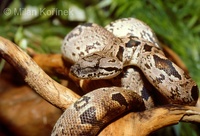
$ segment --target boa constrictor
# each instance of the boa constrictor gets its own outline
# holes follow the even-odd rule
[[[66,110],[57,122],[52,132],[52,135],[96,135],[103,126],[118,115],[132,108],[136,110],[142,110],[145,104],[146,108],[154,107],[151,96],[146,89],[143,81],[141,77],[141,71],[148,80],[159,92],[167,101],[169,103],[187,105],[194,105],[198,98],[198,89],[195,82],[176,65],[166,58],[159,46],[159,42],[150,27],[138,20],[133,18],[128,18],[124,19],[121,19],[111,23],[104,28],[95,24],[90,23],[77,26],[76,28],[67,35],[63,43],[62,49],[63,57],[68,61],[72,63],[76,62],[71,68],[72,74],[79,78],[92,79],[109,79],[117,76],[123,71],[124,74],[121,77],[121,84],[122,88],[118,87],[110,87],[97,89],[85,95]],[[149,99],[144,98],[144,90],[145,90]],[[138,87],[130,86],[131,82]],[[137,94],[141,95],[144,102],[143,104],[142,99]],[[129,79],[138,79],[138,81],[130,80]],[[134,66],[132,67],[126,67],[128,66]]]

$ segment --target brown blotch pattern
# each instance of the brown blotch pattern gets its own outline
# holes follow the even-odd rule
[[[96,116],[96,109],[93,105],[93,107],[91,107],[84,111],[80,116],[81,124],[92,124],[96,125],[97,121],[98,123]]]
[[[151,52],[152,48],[153,47],[147,44],[144,45],[144,50],[147,52]]]
[[[129,42],[128,42],[124,45],[129,48],[134,47],[132,46],[137,46],[141,44],[141,42],[131,39],[130,38]]]
[[[146,62],[145,66],[147,69],[151,69],[151,68]]]
[[[113,94],[112,96],[112,100],[116,101],[121,105],[123,105],[127,107],[128,105],[127,101],[126,100],[122,94],[118,93],[117,94]]]
[[[156,78],[156,82],[157,84],[162,83],[163,83],[163,80],[165,80],[165,76],[162,74],[159,75],[161,76]]]
[[[74,107],[76,110],[77,111],[78,111],[82,108],[86,106],[89,102],[89,101],[91,98],[87,96],[83,96],[82,98],[74,103]]]
[[[120,46],[116,56],[121,62],[123,58],[123,56],[124,48]]]
[[[153,55],[154,60],[156,68],[160,69],[161,70],[165,71],[165,73],[169,76],[174,75],[172,76],[176,77],[181,80],[181,76],[176,70],[172,64],[172,62],[171,61],[167,59],[163,59],[156,55]]]

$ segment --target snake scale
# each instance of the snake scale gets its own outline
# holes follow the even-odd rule
[[[52,132],[52,135],[65,135],[82,136],[97,135],[102,128],[114,118],[128,110],[133,109],[137,111],[154,107],[153,99],[146,86],[143,77],[152,85],[154,86],[159,93],[168,103],[184,105],[195,105],[198,98],[198,89],[196,83],[180,68],[166,57],[165,56],[154,33],[148,25],[137,19],[133,18],[124,18],[112,22],[104,28],[94,23],[88,23],[80,25],[73,29],[65,38],[61,49],[65,60],[73,64],[70,70],[73,75],[79,78],[95,80],[102,79],[110,79],[114,82],[120,80],[121,87],[109,87],[97,89],[83,96],[68,108],[66,110],[56,123]]]

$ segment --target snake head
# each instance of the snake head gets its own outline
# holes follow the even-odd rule
[[[123,68],[123,64],[121,61],[114,57],[106,55],[106,53],[101,52],[97,52],[88,55],[80,59],[71,67],[70,72],[76,77],[84,79],[90,79],[94,80],[101,79],[108,79],[112,78],[116,76],[121,72]]]

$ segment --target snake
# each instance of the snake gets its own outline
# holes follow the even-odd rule
[[[104,79],[110,79],[114,82],[120,80],[121,84],[121,87],[108,87],[96,89],[86,94],[68,108],[64,112],[55,125],[51,135],[90,135],[97,135],[103,127],[119,115],[131,109],[138,111],[154,107],[152,96],[145,85],[144,77],[156,90],[169,104],[190,105],[195,105],[198,98],[198,87],[191,77],[175,64],[166,57],[162,50],[153,30],[145,23],[135,18],[123,18],[110,23],[107,27],[102,27],[94,23],[88,23],[79,25],[70,32],[65,38],[61,49],[64,60],[72,64],[70,71],[73,76],[83,79],[97,80]]]

